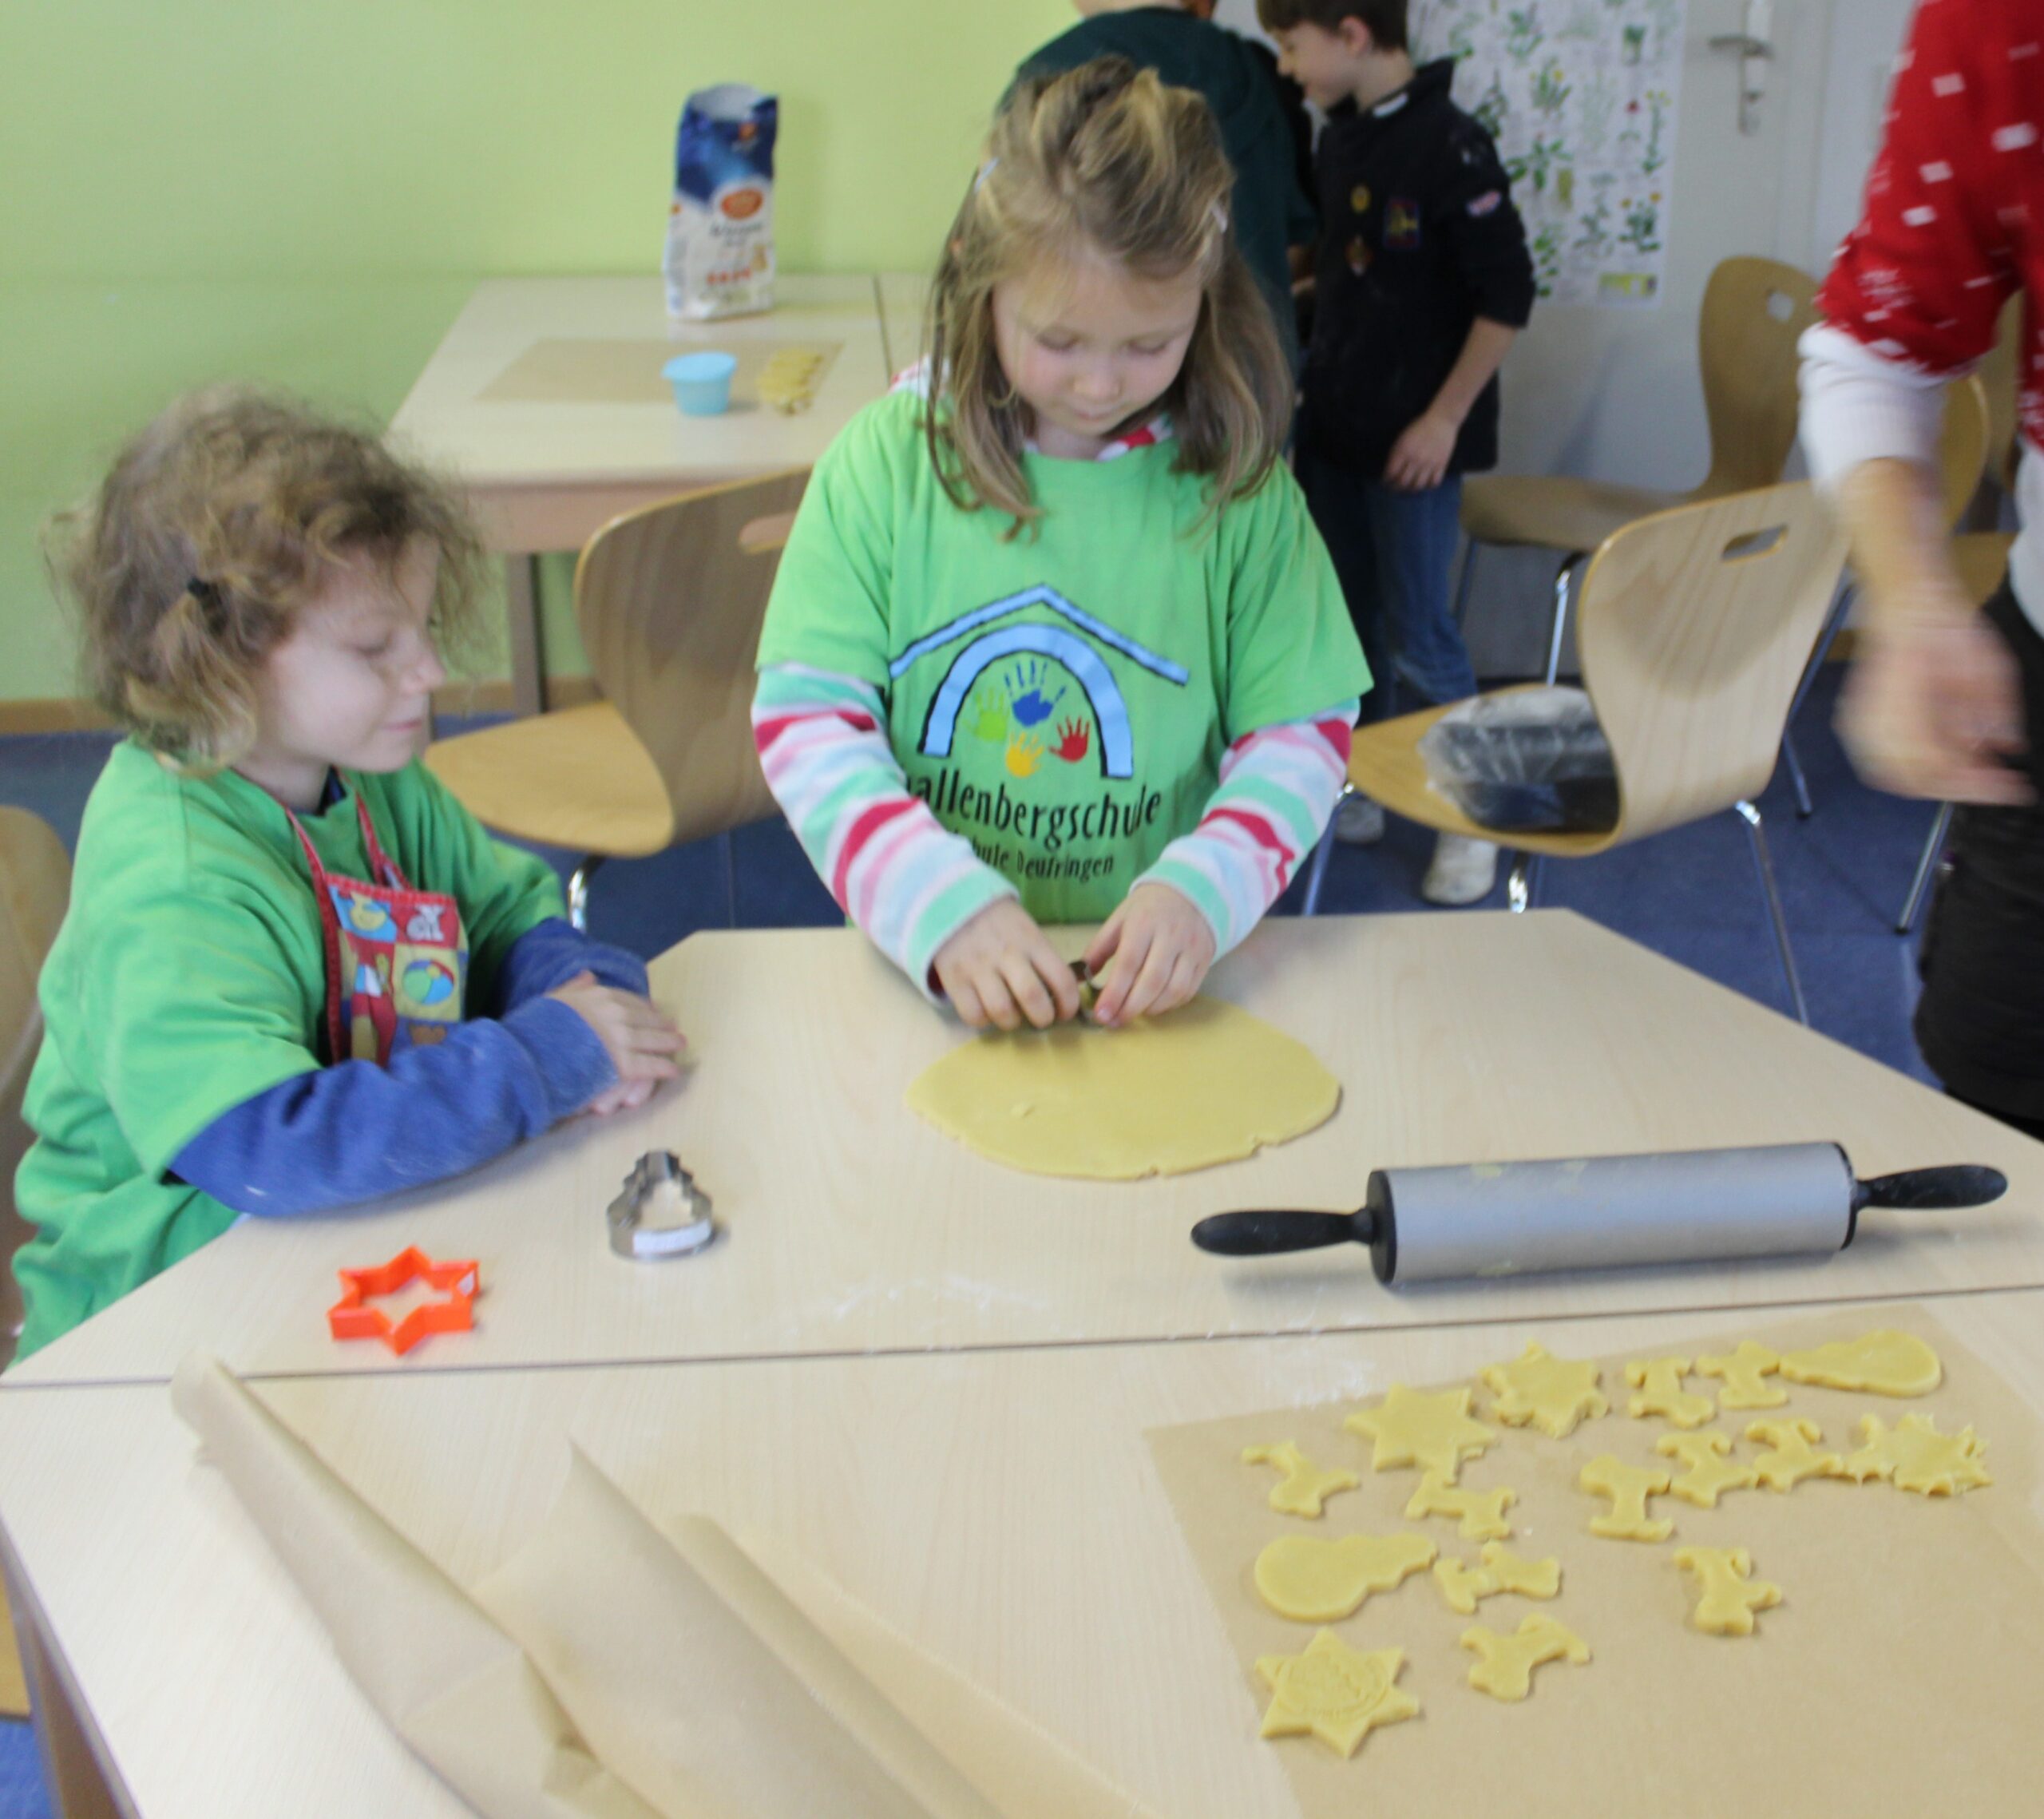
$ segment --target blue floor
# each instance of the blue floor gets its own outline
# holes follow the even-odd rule
[[[1914,946],[1891,930],[1934,810],[1866,791],[1853,776],[1829,728],[1837,674],[1820,680],[1797,731],[1817,813],[1798,822],[1783,775],[1761,799],[1804,986],[1816,1028],[1873,1057],[1926,1080],[1908,1031],[1915,997]],[[1777,1009],[1787,1004],[1743,828],[1729,814],[1590,861],[1547,866],[1540,901],[1573,910]],[[604,868],[592,890],[592,932],[651,957],[697,929],[725,926],[727,882],[721,844],[711,842]],[[735,836],[739,920],[748,926],[829,925],[841,918],[787,829],[777,822],[743,829]],[[51,821],[69,844],[110,740],[101,735],[69,734],[0,739],[0,801],[30,807]],[[1396,823],[1380,846],[1335,851],[1321,910],[1324,914],[1413,910],[1432,836]],[[0,1722],[0,1819],[49,1819],[38,1762],[27,1726]],[[1296,909],[1297,886],[1279,913]],[[1486,906],[1503,907],[1502,886]]]

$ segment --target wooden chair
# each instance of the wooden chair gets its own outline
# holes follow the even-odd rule
[[[13,1205],[14,1175],[32,1139],[21,1113],[27,1082],[41,1044],[44,1024],[36,992],[39,973],[68,906],[71,868],[64,846],[47,823],[24,809],[0,806],[0,1369],[10,1361],[22,1326],[23,1308],[10,1265],[14,1253],[31,1234]]]
[[[542,714],[432,743],[424,761],[484,825],[506,835],[583,854],[568,889],[570,921],[584,925],[589,878],[606,858],[645,856],[714,834],[724,836],[727,906],[736,923],[735,868],[730,830],[778,812],[759,765],[750,724],[754,661],[767,598],[808,472],[802,469],[705,489],[622,516],[599,529],[579,557],[573,588],[578,625],[604,699],[586,706]]]
[[[1736,810],[1747,827],[1788,995],[1799,1018],[1808,1021],[1759,814],[1752,801],[1769,779],[1792,694],[1842,573],[1845,541],[1807,482],[1795,482],[1684,505],[1630,523],[1605,540],[1583,576],[1578,634],[1584,682],[1612,750],[1621,804],[1616,825],[1605,833],[1501,834],[1470,821],[1429,784],[1418,740],[1446,709],[1433,708],[1359,730],[1349,767],[1352,785],[1397,814],[1440,830],[1504,842],[1515,848],[1507,896],[1513,910],[1527,909],[1534,896],[1537,857],[1586,858],[1724,810]]]
[[[1571,583],[1583,560],[1618,529],[1650,513],[1773,485],[1781,481],[1798,427],[1797,339],[1815,320],[1816,281],[1799,269],[1769,259],[1741,256],[1722,260],[1713,271],[1702,301],[1698,332],[1699,363],[1711,443],[1710,469],[1700,484],[1684,493],[1558,476],[1476,475],[1464,481],[1460,521],[1468,541],[1455,610],[1459,620],[1464,614],[1480,547],[1487,545],[1543,549],[1559,555],[1544,678],[1551,683],[1559,673],[1565,640]]]

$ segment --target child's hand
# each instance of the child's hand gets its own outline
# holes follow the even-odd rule
[[[937,951],[933,965],[939,983],[964,1022],[976,1029],[992,1023],[1005,1031],[1018,1028],[1024,1020],[1039,1029],[1077,1016],[1081,1005],[1078,981],[1069,963],[1060,958],[1035,921],[1015,899],[1004,898],[978,913],[950,937]]]
[[[1426,490],[1440,484],[1453,454],[1460,426],[1455,422],[1431,409],[1408,426],[1396,444],[1387,464],[1384,480],[1392,487],[1407,490]]]
[[[647,997],[600,985],[592,973],[583,972],[546,995],[564,1003],[584,1019],[603,1044],[618,1075],[617,1081],[596,1095],[588,1109],[608,1112],[643,1102],[660,1080],[677,1077],[680,1069],[674,1058],[687,1044],[672,1019]],[[628,1092],[614,1104],[605,1104],[624,1088],[644,1085],[644,1095],[634,1100]]]
[[[1186,1003],[1196,994],[1214,961],[1216,945],[1210,925],[1189,899],[1166,884],[1143,884],[1135,888],[1097,933],[1084,958],[1099,988],[1092,1016],[1099,1024],[1117,1027],[1144,1015],[1161,1015]],[[1114,965],[1103,975],[1101,970],[1111,957]]]
[[[605,1117],[622,1111],[635,1110],[644,1106],[656,1088],[658,1082],[649,1078],[620,1082],[597,1093],[578,1116]]]

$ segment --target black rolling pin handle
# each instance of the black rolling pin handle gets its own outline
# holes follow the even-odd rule
[[[1903,1171],[1856,1183],[1852,1204],[1855,1213],[1868,1207],[1904,1210],[1935,1210],[1964,1208],[1988,1204],[2001,1198],[2009,1185],[2004,1173],[1994,1168],[1973,1165],[1952,1165]]]
[[[1211,1253],[1234,1256],[1252,1256],[1320,1248],[1349,1242],[1370,1246],[1375,1239],[1375,1223],[1367,1208],[1349,1215],[1294,1210],[1243,1211],[1212,1215],[1197,1223],[1190,1233],[1195,1245]]]

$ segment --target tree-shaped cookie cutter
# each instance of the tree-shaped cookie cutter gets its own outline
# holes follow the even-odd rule
[[[693,1254],[709,1245],[717,1234],[711,1200],[671,1151],[652,1151],[641,1156],[624,1182],[622,1192],[608,1205],[607,1216],[611,1248],[619,1255],[634,1259],[652,1259]]]
[[[343,1287],[342,1298],[327,1311],[331,1336],[335,1339],[382,1338],[398,1355],[404,1354],[430,1334],[472,1330],[472,1301],[479,1287],[479,1266],[476,1260],[435,1262],[414,1246],[409,1246],[382,1266],[339,1271]],[[422,1281],[446,1294],[442,1301],[422,1303],[394,1323],[383,1310],[364,1305],[374,1298],[394,1294],[415,1281]]]

